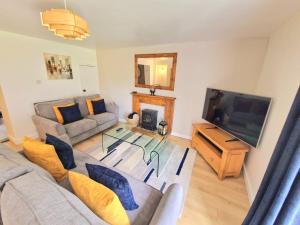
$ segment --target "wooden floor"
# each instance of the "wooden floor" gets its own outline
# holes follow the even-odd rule
[[[249,208],[249,204],[244,181],[242,174],[239,178],[227,178],[222,181],[218,179],[217,175],[214,172],[202,158],[198,155],[197,155],[188,192],[182,217],[179,221],[177,225],[240,225],[242,222]],[[101,138],[101,135],[97,135],[76,145],[75,148],[79,150],[84,151],[98,144]],[[172,136],[168,136],[168,140],[176,144],[185,147],[190,147],[191,142],[188,140]],[[7,142],[6,143],[9,147],[19,151],[20,147]]]

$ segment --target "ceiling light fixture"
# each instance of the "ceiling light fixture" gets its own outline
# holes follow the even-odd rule
[[[65,8],[63,9],[51,9],[40,13],[41,15],[42,24],[43,26],[47,26],[49,30],[54,32],[54,34],[65,39],[76,40],[82,40],[87,37],[89,36],[89,30],[87,21],[80,17],[70,10],[67,9],[67,7],[66,0],[64,0]]]

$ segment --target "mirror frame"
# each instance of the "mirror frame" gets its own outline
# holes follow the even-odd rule
[[[141,58],[155,58],[166,57],[173,58],[172,68],[170,80],[170,85],[168,86],[156,86],[156,89],[167,90],[169,90],[174,91],[175,81],[176,70],[177,58],[177,53],[157,53],[155,54],[135,54],[135,87],[146,88],[150,88],[154,85],[143,84],[139,84],[138,81],[138,59]]]

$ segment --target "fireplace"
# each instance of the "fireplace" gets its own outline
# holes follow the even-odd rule
[[[155,130],[157,129],[157,118],[158,112],[157,110],[147,109],[143,109],[142,112],[141,124],[142,128],[143,128],[154,131]]]
[[[132,92],[132,112],[137,112],[140,116],[141,119],[142,117],[141,103],[143,103],[160,106],[164,107],[164,120],[167,122],[168,126],[168,132],[171,133],[172,131],[174,108],[176,98],[173,97],[161,96],[158,95],[152,96],[149,94],[140,93],[136,92]]]

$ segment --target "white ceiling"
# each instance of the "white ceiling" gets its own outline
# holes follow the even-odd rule
[[[40,38],[70,43],[92,48],[96,47],[116,47],[161,44],[180,42],[207,40],[221,40],[239,38],[266,37],[281,24],[300,10],[300,0],[147,0],[68,0],[69,8],[73,10],[88,21],[90,26],[91,36],[83,41],[67,41],[55,36],[40,24],[40,16],[39,12],[46,9],[63,7],[63,0],[0,0],[0,30],[4,30]]]

